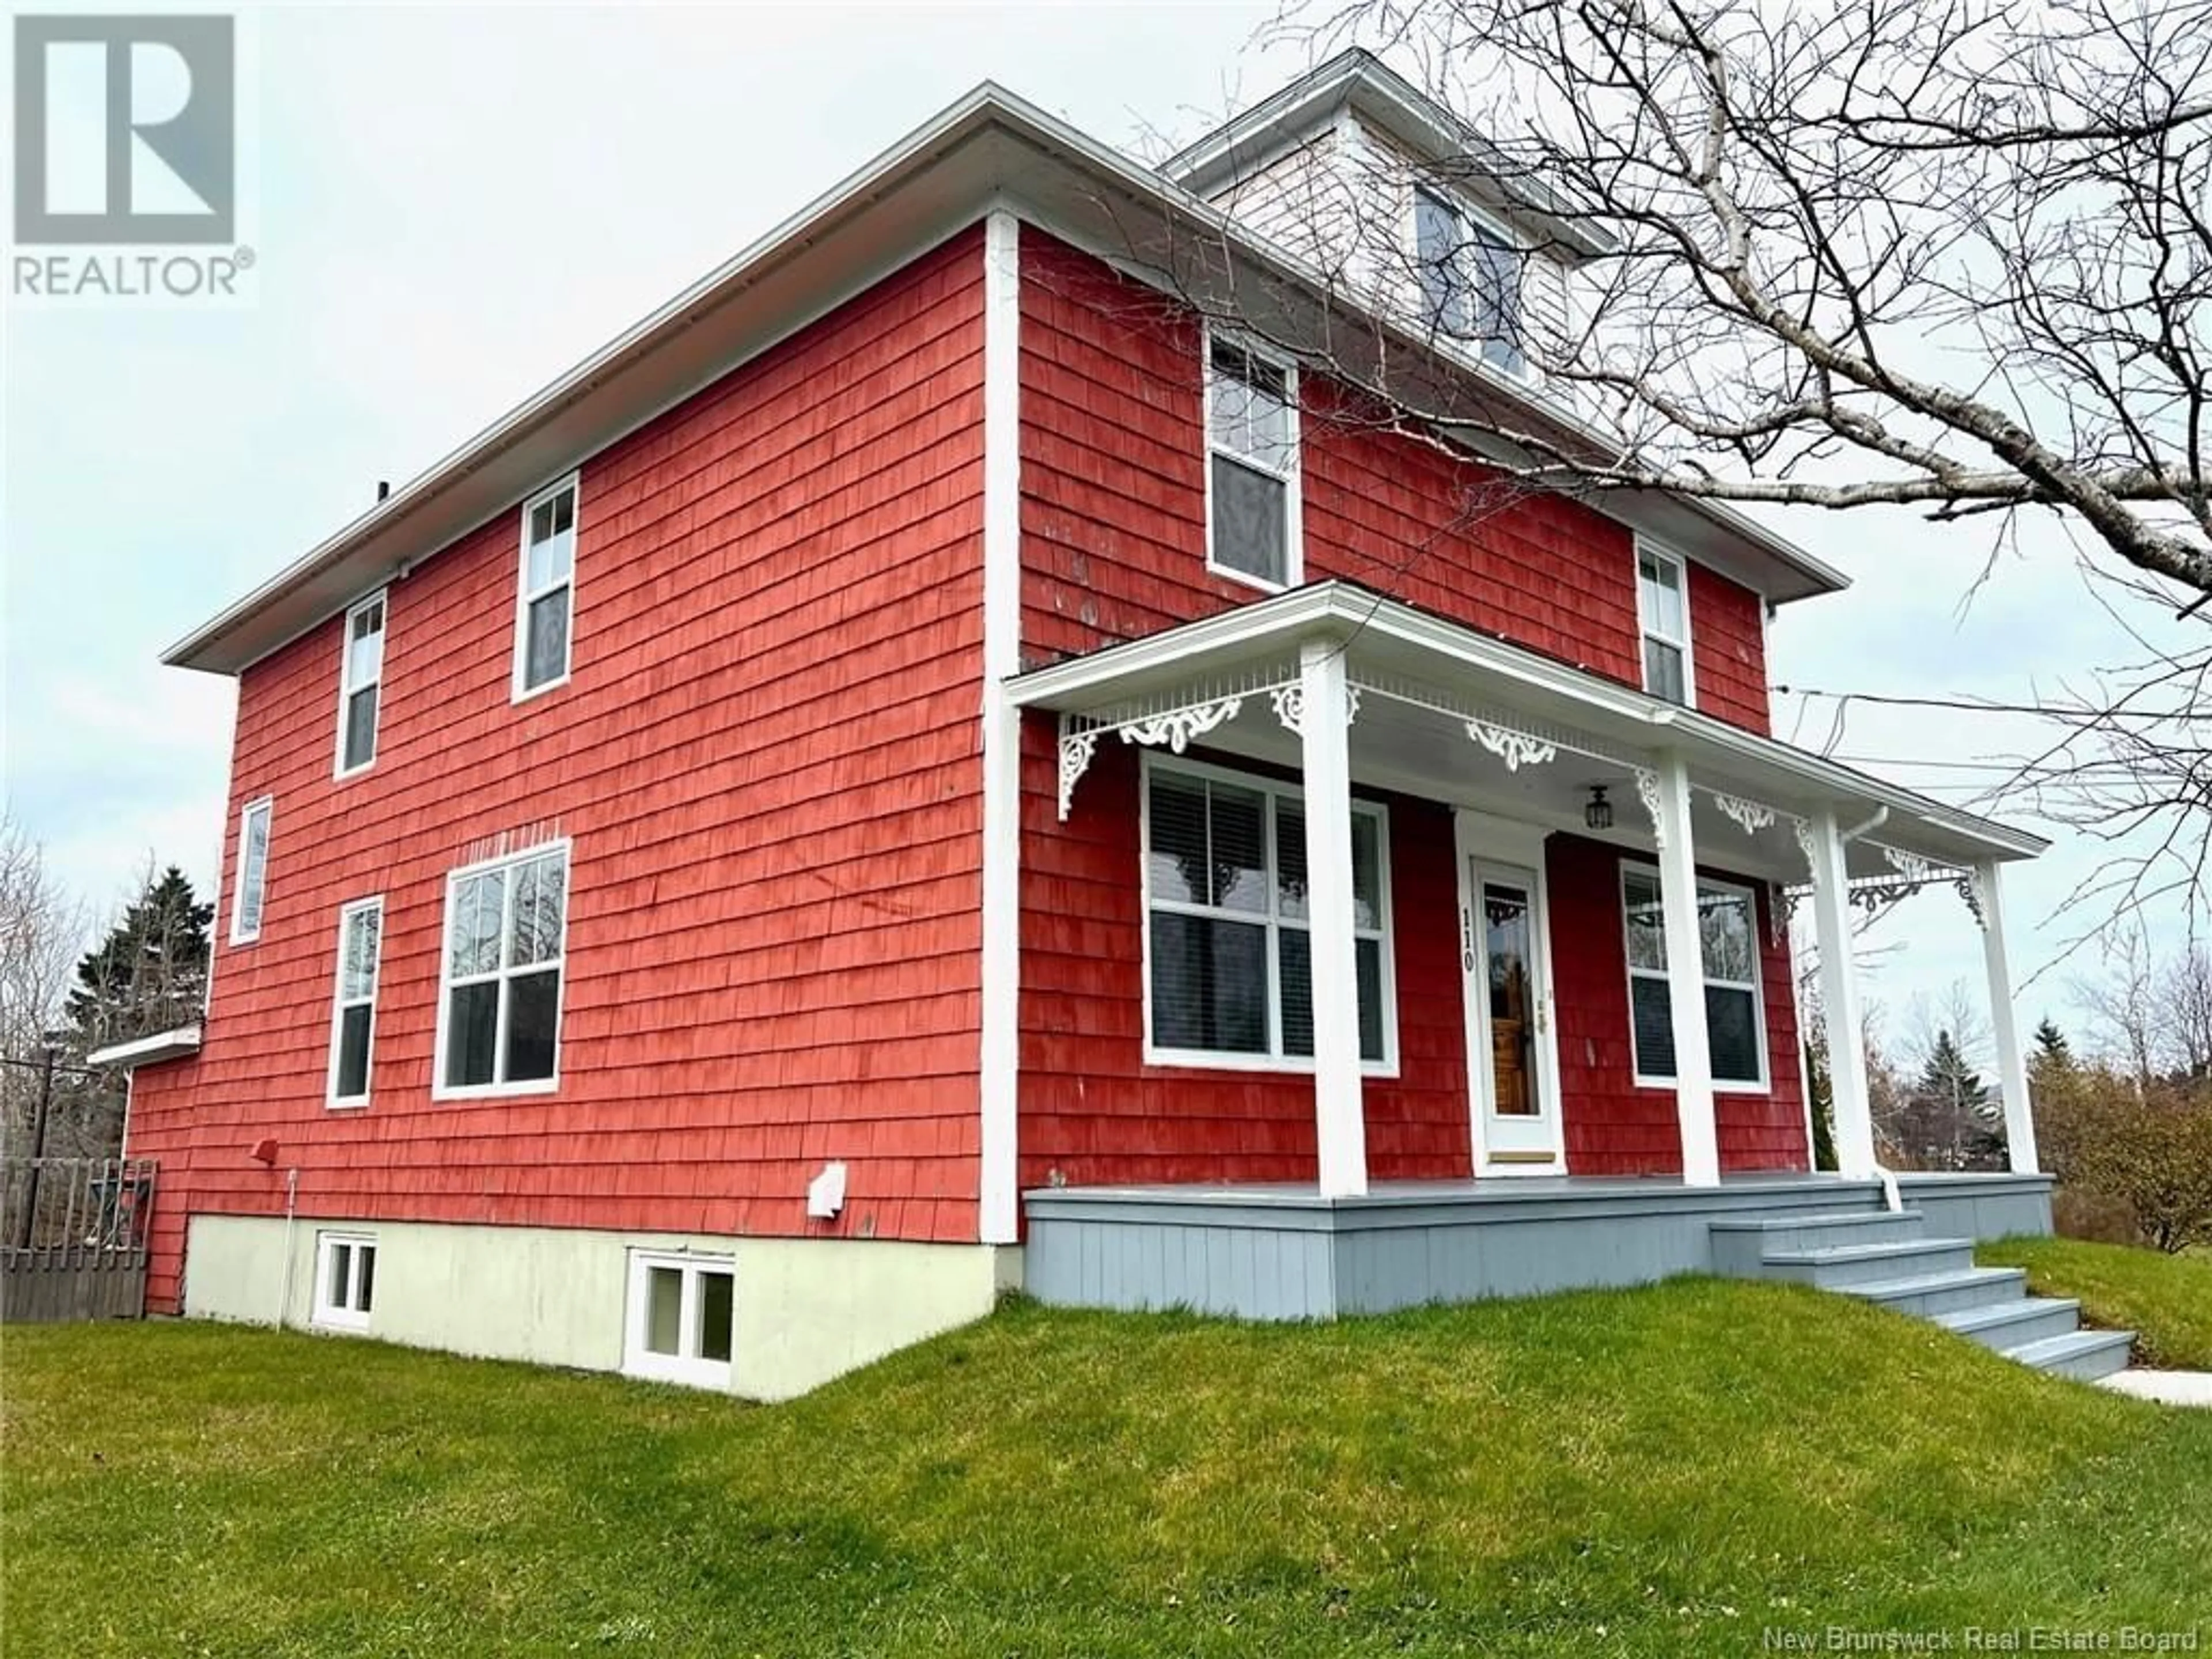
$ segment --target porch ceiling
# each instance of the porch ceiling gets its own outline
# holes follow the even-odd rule
[[[1062,715],[1062,792],[1071,789],[1098,740],[1128,740],[1180,749],[1193,744],[1296,769],[1302,751],[1282,700],[1297,683],[1299,646],[1316,637],[1340,641],[1358,700],[1350,744],[1352,773],[1360,782],[1586,835],[1583,815],[1592,786],[1606,787],[1615,827],[1602,838],[1643,849],[1654,844],[1638,786],[1661,752],[1680,753],[1692,777],[1692,833],[1701,860],[1790,884],[1806,878],[1797,824],[1817,811],[1832,811],[1847,831],[1880,818],[1849,844],[1848,872],[1855,881],[1889,884],[1947,878],[1982,860],[2031,859],[2049,843],[1813,754],[1630,690],[1346,582],[1306,586],[1204,620],[1022,675],[1012,683],[1014,702]]]

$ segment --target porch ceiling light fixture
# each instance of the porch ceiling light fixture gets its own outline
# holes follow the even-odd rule
[[[1607,785],[1594,785],[1590,787],[1591,799],[1585,805],[1584,818],[1586,827],[1594,831],[1604,831],[1613,828],[1614,821],[1613,809],[1607,798]]]

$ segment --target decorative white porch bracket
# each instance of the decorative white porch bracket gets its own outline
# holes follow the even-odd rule
[[[1662,896],[1675,1065],[1675,1088],[1685,1184],[1695,1187],[1717,1186],[1720,1181],[1714,1084],[1706,1018],[1701,928],[1699,923],[1690,787],[1686,761],[1677,753],[1659,756],[1657,770],[1637,773],[1639,793],[1652,812],[1659,848]]]
[[[1305,703],[1305,689],[1302,683],[1275,687],[1269,694],[1278,720],[1284,727],[1293,734],[1303,736]],[[1359,710],[1361,690],[1358,686],[1347,681],[1343,692],[1343,718],[1346,727],[1355,723]]]
[[[1511,727],[1471,719],[1463,723],[1468,738],[1502,761],[1510,774],[1516,773],[1522,765],[1544,765],[1554,761],[1559,752],[1557,744]]]
[[[1835,1140],[1840,1174],[1850,1179],[1873,1179],[1877,1174],[1864,1048],[1864,1029],[1856,978],[1844,842],[1832,809],[1817,811],[1801,833],[1811,878],[1822,1005],[1826,1018]]]
[[[1348,724],[1352,708],[1344,653],[1337,641],[1309,640],[1301,647],[1300,685],[1302,709],[1346,708],[1347,720],[1306,719],[1299,721],[1305,797],[1304,824],[1313,1013],[1314,1086],[1319,1194],[1326,1199],[1364,1196],[1368,1188],[1358,1020],[1355,991],[1358,980]]]
[[[2031,1174],[2039,1172],[2039,1157],[2029,1087],[2010,981],[1998,864],[1993,860],[1978,862],[1960,884],[1970,904],[1978,906],[1982,927],[1992,1023],[2010,1167],[2014,1173]]]
[[[1659,773],[1639,765],[1633,771],[1634,780],[1641,802],[1651,822],[1655,847],[1663,854],[1668,843],[1668,823],[1663,807]],[[1686,828],[1687,823],[1687,806],[1686,799],[1684,805],[1683,822]]]
[[[1716,790],[1709,791],[1717,807],[1723,815],[1735,823],[1748,835],[1755,835],[1776,823],[1779,816],[1776,809],[1757,802]]]
[[[1058,749],[1058,816],[1062,823],[1069,817],[1074,790],[1089,768],[1100,738],[1108,732],[1116,732],[1124,743],[1164,747],[1180,755],[1193,741],[1237,717],[1245,697],[1241,691],[1121,718],[1067,713],[1060,714]]]

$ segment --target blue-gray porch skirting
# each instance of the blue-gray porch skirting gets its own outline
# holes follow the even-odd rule
[[[1025,1288],[1047,1304],[1127,1310],[1182,1308],[1263,1320],[1322,1319],[1424,1304],[1650,1282],[1674,1274],[1714,1271],[1713,1222],[1881,1210],[1881,1185],[1828,1175],[1732,1176],[1717,1188],[1692,1188],[1671,1178],[1547,1178],[1382,1184],[1362,1199],[1330,1200],[1296,1186],[1039,1188],[1026,1194]],[[1979,1239],[2051,1231],[2050,1176],[1899,1174],[1904,1207],[1922,1212],[1930,1236]]]

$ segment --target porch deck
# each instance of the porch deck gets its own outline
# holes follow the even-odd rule
[[[1131,1310],[1179,1308],[1263,1320],[1323,1319],[1419,1305],[1650,1282],[1674,1274],[1715,1271],[1714,1223],[1881,1210],[1887,1200],[1880,1181],[1788,1172],[1728,1176],[1717,1186],[1691,1186],[1674,1177],[1560,1177],[1382,1182],[1359,1198],[1325,1198],[1313,1183],[1057,1188],[1029,1192],[1024,1279],[1029,1291],[1050,1304]],[[1972,1240],[2050,1231],[2050,1176],[2012,1174],[1898,1174],[1904,1206],[1923,1214],[1931,1232]]]

